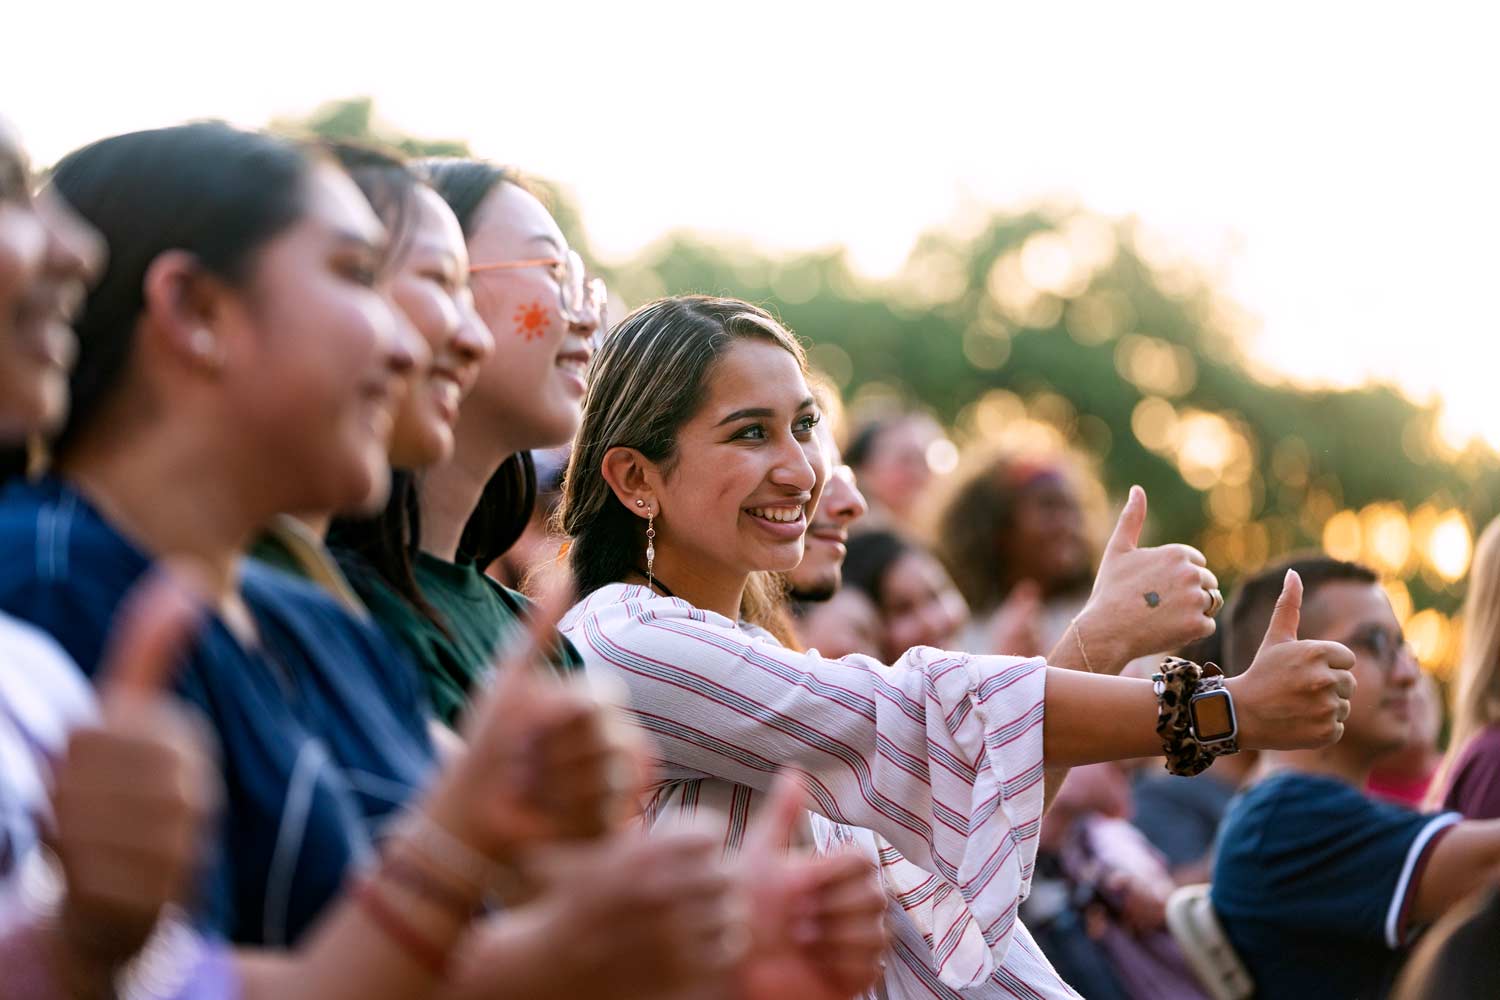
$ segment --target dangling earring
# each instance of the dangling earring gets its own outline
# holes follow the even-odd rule
[[[646,508],[648,520],[648,526],[646,532],[647,545],[645,554],[646,558],[646,574],[648,581],[648,588],[654,589],[654,558],[655,554],[654,541],[655,536],[654,525],[654,511],[647,507],[646,501],[642,499],[635,499],[635,505],[639,508]]]
[[[648,509],[648,525],[646,533],[647,543],[646,556],[648,587],[654,589],[654,558],[655,554],[654,541],[655,536],[654,525],[654,513]]]

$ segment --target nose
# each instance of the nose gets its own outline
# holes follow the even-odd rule
[[[823,463],[820,452],[809,457],[805,445],[788,434],[777,456],[777,463],[770,478],[778,485],[792,488],[800,492],[811,493],[816,502],[822,485],[821,467]]]
[[[470,296],[458,302],[458,323],[450,341],[454,352],[463,363],[477,365],[492,353],[495,345],[493,335],[476,310]]]
[[[1410,688],[1415,685],[1420,675],[1420,665],[1416,656],[1409,646],[1402,646],[1397,652],[1390,678],[1391,683],[1399,687]]]
[[[48,187],[36,199],[38,214],[47,232],[46,268],[52,273],[92,285],[102,271],[107,255],[107,248],[102,236],[61,197]]]
[[[868,512],[868,505],[865,498],[854,483],[853,475],[847,466],[839,466],[828,479],[824,490],[822,502],[830,517],[841,525],[848,525],[861,518]]]

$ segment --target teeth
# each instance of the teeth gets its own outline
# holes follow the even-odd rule
[[[804,509],[800,506],[794,507],[768,507],[751,509],[747,512],[754,516],[780,523],[793,523],[801,519]]]
[[[558,367],[579,375],[583,375],[587,369],[587,365],[575,359],[559,359],[557,363]]]

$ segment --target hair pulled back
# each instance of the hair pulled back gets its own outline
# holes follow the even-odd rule
[[[56,166],[51,182],[55,190],[102,235],[109,249],[108,264],[74,324],[80,349],[71,377],[70,414],[52,446],[54,454],[63,455],[121,384],[132,354],[136,323],[145,306],[144,283],[150,265],[166,251],[188,251],[206,271],[229,283],[241,286],[252,274],[259,249],[302,217],[306,202],[306,178],[313,162],[305,148],[288,140],[211,121],[131,133],[101,140],[69,154]]]
[[[798,340],[766,311],[742,300],[705,296],[680,296],[656,300],[627,315],[606,339],[591,365],[582,420],[564,481],[558,524],[571,541],[569,553],[580,596],[622,579],[643,562],[645,522],[621,503],[602,476],[603,455],[613,447],[633,447],[648,459],[669,468],[677,457],[677,434],[704,402],[715,363],[740,339],[757,339],[778,345],[792,355],[805,374],[806,356]],[[778,575],[755,573],[741,609],[742,617],[757,624],[774,626],[784,593]]]

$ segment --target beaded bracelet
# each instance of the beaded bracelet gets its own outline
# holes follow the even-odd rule
[[[387,853],[381,860],[375,871],[375,875],[385,878],[418,896],[458,916],[470,919],[484,910],[484,898],[476,899],[462,891],[445,884],[439,879],[432,876],[419,865]]]
[[[456,880],[487,892],[508,878],[510,873],[504,866],[493,861],[451,833],[422,812],[412,811],[401,819],[390,832],[450,875]]]
[[[354,899],[370,920],[412,960],[435,978],[441,979],[446,975],[449,957],[447,950],[427,939],[381,896],[374,883],[366,878],[361,878],[354,885]]]

